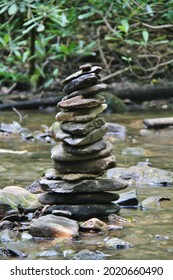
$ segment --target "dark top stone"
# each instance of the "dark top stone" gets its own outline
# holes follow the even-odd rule
[[[102,204],[107,203],[111,201],[116,201],[119,197],[119,195],[115,193],[106,192],[86,193],[72,193],[68,194],[58,193],[48,192],[50,193],[45,193],[41,194],[38,198],[38,201],[43,204],[53,205],[56,204],[70,204],[68,205],[77,204],[85,204],[104,203]]]
[[[102,83],[98,84],[95,84],[97,85],[87,87],[80,90],[75,91],[71,93],[70,94],[65,96],[62,100],[65,100],[76,96],[81,95],[88,97],[93,96],[105,90],[106,90],[107,86],[106,84]]]
[[[86,64],[84,65],[83,65],[79,67],[80,69],[80,70],[74,73],[63,80],[62,83],[64,85],[71,81],[72,80],[77,78],[82,75],[86,74],[87,71],[88,75],[90,73],[94,73],[99,74],[101,72],[102,68],[98,66],[93,66],[93,68],[90,64]]]

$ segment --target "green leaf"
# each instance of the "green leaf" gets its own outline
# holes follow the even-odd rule
[[[147,30],[143,30],[142,32],[143,40],[147,43],[149,39],[149,34]]]
[[[128,33],[129,29],[129,24],[127,20],[128,19],[122,19],[121,22],[122,26],[123,26],[125,34],[126,33]]]
[[[154,13],[150,5],[147,4],[146,7],[147,12],[151,15],[149,16],[154,16]]]
[[[28,32],[34,28],[36,25],[37,27],[37,23],[34,23],[34,24],[30,26],[26,29],[23,31],[21,32],[24,34],[28,33]]]
[[[22,61],[24,64],[27,60],[27,58],[28,58],[30,53],[28,49],[27,51],[24,52],[22,57]]]
[[[36,21],[40,20],[42,17],[43,16],[37,16],[39,17],[35,17],[27,21],[23,24],[23,26],[27,26]]]
[[[18,10],[18,6],[15,4],[13,4],[13,6],[12,4],[8,10],[8,13],[10,16],[15,14],[17,11]]]
[[[1,8],[0,13],[1,14],[5,12],[8,8],[9,6],[9,4],[5,4],[7,5],[3,6],[3,8]]]
[[[43,24],[39,24],[37,28],[37,32],[41,32],[45,30],[45,26]]]
[[[84,14],[78,16],[78,19],[81,20],[86,19],[94,15],[96,13],[93,11],[89,11],[91,12],[88,12]]]
[[[10,37],[7,33],[3,38],[5,43],[7,44],[9,42],[10,38]]]

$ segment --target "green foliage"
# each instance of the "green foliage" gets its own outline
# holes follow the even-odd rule
[[[0,74],[1,86],[5,83],[10,84],[16,82],[20,83],[22,82],[30,84],[35,91],[40,84],[43,87],[49,87],[57,77],[67,75],[70,68],[82,61],[98,61],[106,69],[107,73],[114,72],[128,65],[130,71],[125,73],[130,78],[142,79],[144,78],[149,80],[153,78],[158,79],[161,75],[167,69],[172,71],[172,55],[173,1],[156,0],[144,1],[140,0],[136,1],[126,0],[88,0],[84,2],[81,0],[52,0],[48,1],[34,0],[0,0],[0,44],[1,66]],[[70,67],[64,67],[64,65],[70,64]]]

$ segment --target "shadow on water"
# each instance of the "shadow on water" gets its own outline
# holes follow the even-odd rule
[[[173,214],[173,209],[168,207],[162,208],[157,208],[143,210],[139,209],[125,208],[121,209],[120,215],[125,218],[132,218],[134,222],[123,226],[122,230],[113,230],[98,234],[90,233],[86,234],[84,233],[76,240],[63,240],[59,239],[49,240],[39,240],[35,239],[27,240],[21,240],[20,250],[23,248],[29,259],[71,259],[74,253],[86,248],[92,251],[99,251],[105,254],[105,259],[173,259],[173,232],[172,228]],[[171,113],[163,112],[151,113],[133,113],[104,115],[107,121],[120,124],[126,126],[126,135],[124,140],[113,138],[111,139],[114,144],[114,154],[116,155],[118,167],[129,167],[147,159],[151,162],[154,167],[165,169],[173,171],[173,148],[172,141],[173,131],[165,130],[155,131],[152,133],[143,131],[143,125],[142,120],[146,118],[159,117],[168,117]],[[25,187],[43,175],[44,170],[51,167],[50,150],[55,144],[44,141],[30,140],[24,141],[17,135],[12,136],[4,135],[0,135],[0,149],[19,151],[26,151],[22,154],[13,154],[6,152],[0,152],[0,188],[11,185],[15,185]],[[42,111],[27,111],[28,117],[24,119],[21,125],[30,129],[31,131],[40,130],[43,123],[49,126],[54,122],[55,112],[51,113],[47,113]],[[156,196],[167,197],[173,200],[172,186],[168,187],[152,187],[130,186],[128,190],[136,188],[139,200],[140,201],[150,196]],[[108,236],[120,238],[132,244],[132,248],[117,250],[108,248],[105,246]],[[18,118],[13,112],[0,112],[0,122],[10,123],[14,120],[18,122]],[[123,154],[123,150],[129,147],[137,147],[142,149],[140,155]]]

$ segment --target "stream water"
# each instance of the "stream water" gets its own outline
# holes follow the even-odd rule
[[[112,230],[108,232],[100,233],[89,232],[82,233],[78,239],[74,240],[70,240],[54,239],[50,240],[34,239],[29,240],[21,239],[19,249],[24,251],[27,255],[26,259],[71,259],[74,254],[85,248],[94,252],[99,251],[106,255],[105,259],[173,259],[173,208],[165,207],[167,208],[156,208],[144,210],[137,208],[122,208],[119,215],[125,218],[132,218],[134,222],[124,225],[121,230]],[[171,116],[171,112],[165,110],[158,112],[145,112],[104,115],[107,121],[120,124],[126,126],[126,132],[125,139],[111,139],[114,143],[114,149],[113,151],[117,158],[117,167],[129,167],[147,159],[152,163],[153,167],[165,169],[173,171],[173,144],[172,139],[173,134],[172,130],[160,130],[148,135],[141,135],[141,130],[143,127],[142,119],[153,117],[166,117]],[[4,135],[0,139],[0,149],[4,149],[16,151],[28,151],[21,154],[0,153],[0,188],[11,185],[25,187],[41,176],[45,169],[52,167],[50,156],[50,150],[56,144],[38,140],[32,141],[33,140],[23,141],[18,135],[9,137]],[[43,111],[23,111],[22,115],[29,115],[21,122],[22,127],[26,127],[33,131],[40,130],[42,124],[49,127],[54,121],[55,112],[50,113]],[[136,189],[138,194],[139,202],[150,196],[156,196],[167,197],[173,200],[173,190],[172,186],[166,187],[143,187],[139,186],[130,186],[127,190]],[[115,250],[106,248],[105,242],[108,237],[117,237],[131,243],[132,247],[128,249]],[[20,118],[13,112],[0,112],[0,122],[10,123],[14,120],[18,122]],[[139,155],[124,155],[123,150],[128,147],[138,147],[143,149],[143,153]],[[17,236],[13,239],[13,245],[16,246],[15,238],[18,240]]]

